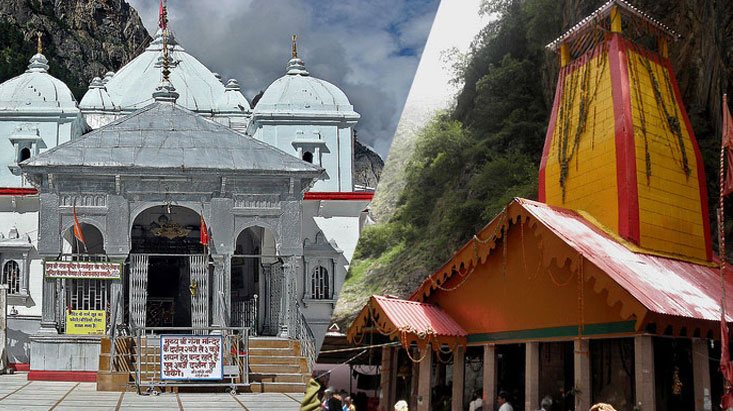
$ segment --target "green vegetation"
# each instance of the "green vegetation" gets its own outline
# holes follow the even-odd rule
[[[458,82],[464,85],[453,109],[436,117],[418,136],[416,149],[404,171],[406,183],[395,213],[390,220],[364,230],[334,316],[336,321],[346,326],[371,294],[380,293],[408,296],[425,277],[449,259],[452,253],[493,218],[513,197],[536,198],[539,165],[557,77],[557,57],[543,47],[605,1],[600,0],[587,2],[547,0],[486,0],[482,11],[495,14],[499,16],[478,35],[468,56],[455,61]],[[690,75],[709,50],[680,47],[683,52],[682,58],[672,57],[679,78],[684,79],[683,94],[703,154],[707,176],[716,176],[720,134],[714,130],[720,110],[708,101],[699,102],[694,97],[709,89],[711,84],[724,84],[722,79],[696,79]],[[641,1],[639,5],[653,15],[664,16],[671,27],[685,23],[685,6],[680,2],[663,2]],[[717,192],[717,179],[707,178],[712,205]],[[720,41],[731,42],[722,33]],[[703,31],[703,27],[695,26],[689,29]]]

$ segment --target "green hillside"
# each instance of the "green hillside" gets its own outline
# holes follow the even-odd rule
[[[373,293],[407,296],[425,277],[449,258],[451,254],[499,212],[513,197],[536,198],[538,169],[558,71],[557,57],[543,47],[605,1],[555,0],[490,0],[484,2],[484,12],[497,14],[498,18],[482,30],[458,74],[458,79],[464,86],[452,110],[437,117],[423,129],[403,175],[406,183],[394,215],[386,222],[367,228],[362,235],[351,269],[336,309],[335,320],[345,326]],[[694,2],[645,0],[634,3],[683,35],[681,40],[671,45],[671,54],[687,109],[702,150],[708,176],[717,176],[720,118],[720,96],[729,86],[733,52],[733,4],[725,1]],[[709,193],[717,193],[717,179],[708,177]]]

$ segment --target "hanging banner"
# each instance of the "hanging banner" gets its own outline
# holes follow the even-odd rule
[[[161,380],[223,380],[223,336],[179,335],[160,335],[161,352],[160,356]]]
[[[103,310],[67,310],[66,315],[66,334],[75,335],[104,335],[106,330],[106,312]]]
[[[113,280],[121,278],[122,264],[115,262],[93,262],[71,261],[44,261],[44,273],[47,278],[72,279],[102,279]]]

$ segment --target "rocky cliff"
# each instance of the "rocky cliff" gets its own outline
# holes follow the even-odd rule
[[[23,72],[36,47],[36,33],[41,31],[44,53],[49,60],[50,73],[65,82],[79,101],[93,77],[102,75],[107,71],[117,69],[137,55],[149,43],[150,38],[136,11],[125,0],[1,0],[0,5],[0,83]]]
[[[372,149],[360,143],[357,138],[354,147],[354,184],[363,187],[376,188],[381,176],[384,166],[384,162],[380,156]]]

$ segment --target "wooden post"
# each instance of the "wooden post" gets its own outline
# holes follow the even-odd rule
[[[432,363],[432,348],[428,344],[424,349],[429,351],[424,353],[424,357],[420,363],[419,372],[418,388],[417,407],[417,411],[431,411],[431,399],[432,389],[431,385]]]
[[[575,396],[575,410],[588,410],[591,405],[591,372],[590,361],[589,340],[576,339],[574,342],[574,387],[579,391]]]
[[[497,386],[497,369],[495,348],[495,344],[484,344],[483,369],[483,395],[482,400],[483,404],[483,409],[492,410],[496,400]]]
[[[391,386],[392,374],[391,366],[392,362],[392,355],[393,351],[392,347],[382,347],[380,373],[380,393],[381,391],[379,410],[391,411],[393,406],[390,389]]]
[[[706,340],[698,339],[692,339],[692,346],[693,383],[694,388],[695,410],[700,411],[707,411],[712,410],[711,385],[710,379],[709,358],[708,344]]]
[[[452,375],[453,379],[452,388],[452,410],[462,410],[463,408],[464,381],[465,371],[464,363],[465,359],[465,348],[462,346],[457,346],[454,352]]]
[[[612,6],[610,11],[611,27],[611,32],[616,33],[622,33],[622,18],[621,13],[617,5]]]
[[[527,342],[525,345],[525,410],[533,410],[539,407],[540,396],[539,391],[539,364],[540,360],[539,351],[539,342]]]
[[[635,381],[636,403],[640,407],[642,411],[656,411],[655,392],[654,349],[652,336],[646,335],[638,335],[634,337],[635,353]]]

